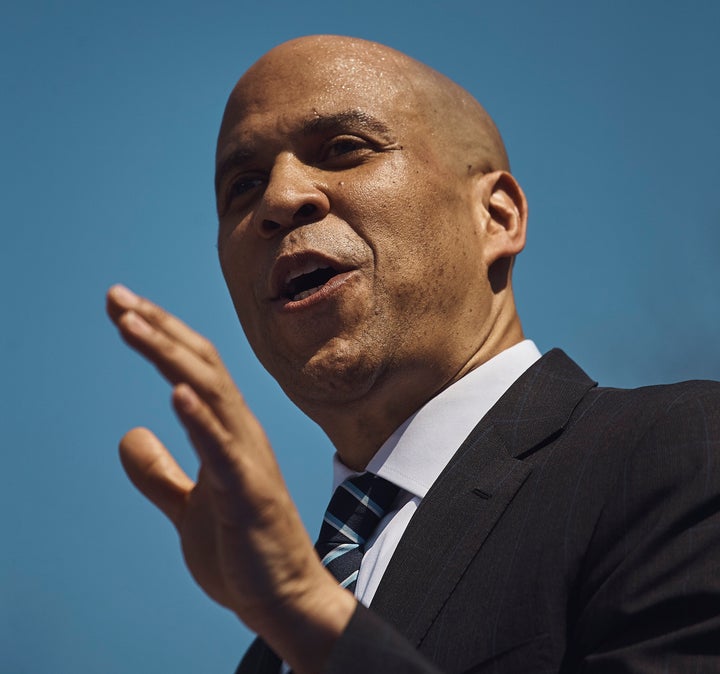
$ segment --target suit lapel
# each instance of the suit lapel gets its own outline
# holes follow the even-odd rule
[[[502,438],[510,456],[521,458],[547,443],[563,430],[573,412],[586,393],[597,384],[563,352],[554,348],[524,373],[488,413],[475,430],[486,424],[491,424]]]
[[[372,604],[372,609],[392,624],[416,646],[420,643],[470,563],[505,510],[530,473],[530,467],[521,459],[559,435],[581,398],[594,384],[563,352],[554,349],[523,374],[473,430],[422,501],[406,530],[381,581]]]
[[[396,627],[415,645],[419,644],[441,608],[498,519],[531,471],[520,461],[508,457],[501,440],[491,428],[485,428],[474,442],[466,441],[423,500],[411,520],[381,581],[372,604],[372,609]]]

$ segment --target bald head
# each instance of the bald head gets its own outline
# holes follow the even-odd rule
[[[315,86],[325,90],[330,103],[337,103],[338,89],[355,92],[357,99],[368,105],[379,97],[392,97],[406,116],[407,122],[421,125],[434,145],[456,164],[469,172],[488,172],[496,170],[509,170],[509,162],[500,134],[487,112],[467,91],[442,74],[398,51],[378,43],[347,37],[322,35],[298,38],[277,46],[262,57],[243,75],[232,92],[225,111],[219,137],[219,150],[225,136],[239,118],[262,106],[268,86],[274,92],[283,87],[288,98],[295,97],[301,102],[310,92],[297,86],[312,70],[320,75]]]

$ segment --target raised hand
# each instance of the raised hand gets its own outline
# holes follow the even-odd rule
[[[171,520],[179,533],[186,564],[197,582],[211,598],[235,612],[249,627],[260,634],[299,672],[319,671],[335,638],[342,632],[356,606],[353,596],[340,588],[319,562],[283,480],[264,431],[244,401],[212,344],[168,312],[119,285],[107,292],[107,312],[127,344],[147,358],[173,386],[172,403],[193,444],[201,464],[196,482],[184,473],[170,453],[151,431],[139,427],[130,431],[120,441],[120,455],[125,470],[135,486]]]

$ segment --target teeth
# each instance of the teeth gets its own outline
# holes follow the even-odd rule
[[[280,295],[293,301],[300,301],[318,292],[328,280],[340,272],[336,271],[332,266],[314,261],[307,261],[294,268],[286,274],[281,288]]]
[[[324,267],[312,262],[308,262],[302,267],[298,269],[294,270],[288,274],[285,280],[285,284],[289,284],[291,282],[295,279],[305,274],[311,273],[315,271]]]
[[[320,288],[319,286],[303,291],[299,293],[293,297],[293,301],[299,301],[308,297],[316,293]]]

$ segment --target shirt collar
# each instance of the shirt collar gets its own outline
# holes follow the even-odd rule
[[[388,480],[416,496],[423,498],[456,451],[478,422],[493,406],[522,373],[542,356],[532,340],[524,340],[487,361],[438,394],[410,417],[388,438],[368,464],[367,470]],[[355,473],[345,466],[335,454],[333,465],[333,488]]]

